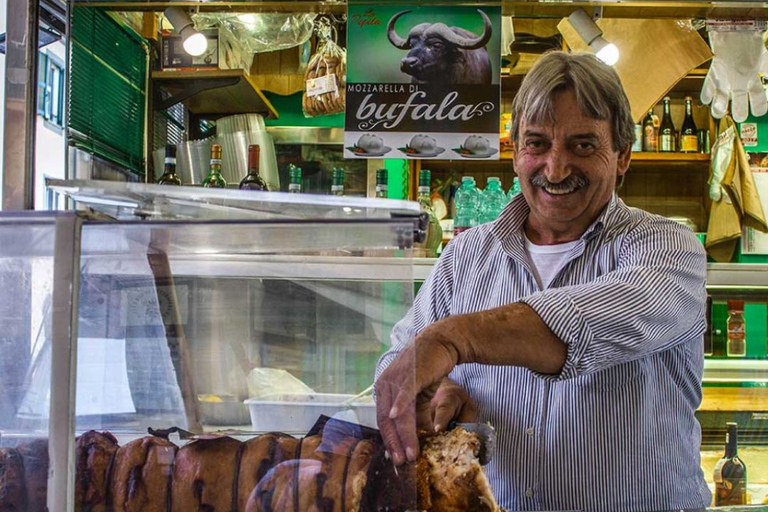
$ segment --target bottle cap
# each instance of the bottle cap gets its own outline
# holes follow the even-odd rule
[[[663,101],[671,101],[671,100],[670,96],[665,96],[663,99]]]
[[[431,170],[425,169],[421,169],[419,175],[419,186],[424,186],[429,187],[431,184]]]
[[[388,176],[387,169],[383,168],[381,169],[377,169],[376,172],[376,182],[380,184],[382,184],[380,183],[386,184]]]
[[[297,167],[290,163],[289,168],[289,177],[290,181],[300,181],[302,178],[302,169],[299,167]]]
[[[471,176],[463,176],[462,179],[462,183],[467,182],[475,183],[475,178]]]
[[[344,180],[344,169],[339,167],[335,167],[337,168],[333,168],[332,174],[332,178],[333,184],[337,185],[339,184],[343,184]]]
[[[727,306],[729,311],[743,311],[744,309],[744,301],[742,300],[728,300],[727,302]]]
[[[214,159],[221,159],[222,151],[222,146],[218,144],[213,144],[211,147],[211,158]]]
[[[487,183],[496,182],[500,182],[500,178],[498,177],[488,177],[487,179]]]
[[[249,165],[252,164],[256,165],[259,163],[260,151],[260,147],[258,144],[249,145],[248,151]]]
[[[690,96],[685,96],[685,101],[692,101],[692,97]]]
[[[165,147],[165,157],[168,158],[176,158],[176,153],[177,153],[175,145],[170,145],[170,144]]]

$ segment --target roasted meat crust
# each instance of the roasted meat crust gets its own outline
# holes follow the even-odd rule
[[[25,485],[26,491],[26,510],[29,512],[47,512],[47,485],[49,465],[48,439],[37,439],[37,440],[19,445],[17,449],[23,460]]]
[[[172,512],[228,512],[236,506],[235,474],[238,450],[241,442],[229,437],[201,436],[198,439],[186,445],[177,452],[173,475],[172,494]]]
[[[260,480],[275,466],[294,457],[299,443],[298,439],[284,433],[267,433],[248,440],[240,445],[238,481],[238,511],[245,511],[248,500]]]
[[[169,512],[171,501],[171,485],[177,446],[168,440],[155,437],[146,437],[133,441],[119,448],[115,454],[110,489],[110,500],[113,512]]]
[[[107,502],[109,474],[114,455],[118,448],[117,440],[108,432],[98,432],[91,430],[79,437],[76,442],[76,459],[75,512],[107,512]]]
[[[15,448],[0,448],[0,512],[22,512],[26,511],[26,502],[24,473],[22,457]]]

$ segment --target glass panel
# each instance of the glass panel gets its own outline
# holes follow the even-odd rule
[[[106,454],[116,449],[110,485],[118,494],[112,498],[115,509],[136,502],[139,494],[118,490],[140,466],[143,480],[169,482],[148,492],[149,503],[173,503],[173,510],[230,509],[237,500],[237,510],[291,510],[295,499],[308,504],[320,501],[336,503],[332,510],[358,510],[363,496],[394,495],[391,486],[400,482],[375,430],[376,418],[371,392],[376,361],[389,345],[389,329],[405,314],[413,299],[412,264],[409,249],[413,227],[410,220],[373,219],[359,221],[91,223],[84,225],[79,323],[76,427],[82,447],[95,442]],[[400,499],[416,502],[411,477],[404,471]],[[187,439],[165,431],[174,427],[210,437]],[[368,477],[370,467],[380,467],[391,487]],[[109,436],[88,430],[109,431]]]
[[[51,342],[54,263],[55,219],[49,216],[31,215],[1,215],[0,220],[0,323],[0,425],[0,473],[1,477],[0,509],[36,511],[45,510],[48,473],[49,396],[51,385]]]
[[[276,192],[259,192],[235,190],[209,189],[189,186],[175,187],[148,184],[85,180],[64,180],[48,179],[45,186],[57,193],[66,195],[81,204],[117,219],[134,219],[138,218],[199,220],[230,219],[341,219],[345,220],[366,218],[388,219],[394,215],[411,215],[419,213],[419,206],[416,202],[307,194],[291,194]]]
[[[47,57],[45,53],[39,52],[38,55],[38,80],[37,103],[37,115],[45,116],[45,109],[47,85],[46,85],[48,76],[47,71]]]

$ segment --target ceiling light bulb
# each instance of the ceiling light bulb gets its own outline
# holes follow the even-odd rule
[[[185,38],[183,42],[183,47],[186,53],[192,56],[199,56],[205,53],[208,46],[208,42],[204,35],[198,32],[196,32]]]
[[[618,62],[620,55],[618,48],[614,44],[610,43],[596,53],[597,58],[604,62],[606,64],[610,66],[614,66]]]
[[[618,62],[620,55],[618,48],[614,44],[607,42],[602,36],[598,36],[590,45],[596,55],[596,57],[609,66],[613,66]]]

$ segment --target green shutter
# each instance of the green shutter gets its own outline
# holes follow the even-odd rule
[[[141,175],[144,171],[145,117],[145,91],[148,62],[146,45],[135,33],[119,24],[101,9],[79,6],[72,7],[69,101],[68,110],[71,143]]]

